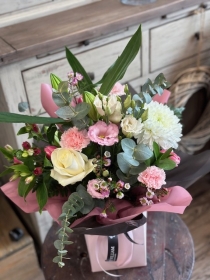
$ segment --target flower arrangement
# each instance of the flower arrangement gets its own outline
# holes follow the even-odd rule
[[[19,130],[18,134],[27,134],[29,138],[35,139],[35,142],[26,141],[22,143],[22,148],[14,149],[8,145],[0,149],[11,164],[0,176],[11,173],[10,182],[2,187],[3,191],[26,212],[48,210],[53,218],[60,221],[61,227],[54,245],[58,250],[58,255],[53,261],[61,267],[65,265],[64,261],[66,253],[65,246],[71,243],[67,238],[75,227],[93,218],[99,227],[106,225],[114,226],[137,217],[142,218],[141,213],[145,211],[165,211],[182,213],[191,200],[191,196],[181,187],[166,188],[166,170],[170,170],[178,166],[180,159],[174,151],[178,146],[182,133],[182,128],[179,117],[181,112],[180,108],[170,108],[165,104],[170,93],[166,90],[169,85],[162,73],[153,81],[149,80],[143,85],[140,93],[132,96],[127,85],[121,85],[119,81],[138,52],[141,44],[141,28],[139,27],[116,62],[110,67],[98,83],[93,84],[83,67],[70,50],[66,48],[66,55],[72,69],[67,75],[67,81],[62,81],[55,74],[51,74],[51,86],[42,84],[41,98],[43,106],[51,116],[50,118],[38,117],[0,112],[0,122],[22,122],[26,124]],[[27,104],[23,103],[18,106],[22,112]]]

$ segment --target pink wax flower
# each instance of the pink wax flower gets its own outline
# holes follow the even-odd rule
[[[125,86],[120,84],[118,81],[114,86],[109,94],[109,95],[113,95],[120,96],[125,95],[124,88]]]
[[[98,121],[97,123],[92,126],[89,127],[88,136],[89,137],[91,141],[95,142],[102,146],[111,146],[115,143],[119,141],[118,137],[119,131],[119,130],[118,126],[112,123],[111,122],[108,126],[105,122],[101,121]]]
[[[51,155],[54,150],[58,148],[54,146],[47,146],[44,148],[45,154],[46,152],[46,157],[49,159],[51,159]]]
[[[165,180],[166,176],[164,170],[159,168],[155,166],[149,166],[151,167],[147,167],[146,170],[145,170],[139,174],[138,178],[137,178],[139,182],[143,183],[147,188],[152,189],[160,189],[162,185],[166,184]]]
[[[13,159],[13,163],[16,165],[19,164],[23,164],[23,162],[18,159],[16,158],[18,157],[14,157]]]
[[[93,198],[102,199],[109,197],[110,191],[107,186],[101,184],[101,180],[95,179],[91,179],[93,180],[89,180],[87,186],[87,191]]]
[[[170,159],[175,162],[176,166],[177,167],[181,160],[179,156],[175,153],[172,151],[171,151],[169,159]],[[162,153],[165,153],[167,151],[163,149],[164,150],[159,151]]]
[[[64,132],[61,137],[60,144],[62,148],[71,148],[77,151],[81,152],[83,148],[85,148],[89,145],[90,141],[91,140],[88,137],[87,132],[88,131],[84,130],[79,131],[77,127],[73,127]]]
[[[22,144],[23,149],[25,150],[29,150],[31,147],[30,143],[26,141],[25,140]]]
[[[42,174],[43,171],[41,167],[36,167],[33,172],[34,174],[34,175],[38,176]]]

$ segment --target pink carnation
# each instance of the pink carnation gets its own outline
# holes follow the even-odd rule
[[[155,166],[150,166],[152,167],[147,167],[146,170],[145,170],[139,174],[138,178],[137,178],[139,182],[143,183],[147,188],[152,189],[160,189],[162,185],[166,184],[165,180],[166,176],[164,170],[159,168]]]
[[[109,197],[110,191],[107,186],[101,186],[101,181],[96,179],[91,179],[93,180],[89,180],[88,183],[87,187],[87,191],[93,198],[102,199]]]
[[[102,146],[111,146],[115,143],[119,141],[118,138],[119,130],[118,126],[112,123],[111,122],[108,126],[105,122],[101,121],[98,121],[97,123],[92,126],[89,127],[88,136],[89,137],[91,141],[95,142]]]
[[[60,144],[62,148],[71,148],[73,149],[81,152],[83,148],[86,148],[90,142],[90,140],[87,135],[87,131],[85,130],[83,130],[79,131],[77,127],[74,127],[69,129],[62,134]]]
[[[179,156],[175,153],[172,151],[171,151],[169,159],[170,159],[175,162],[176,166],[177,167],[181,160]],[[164,153],[166,152],[166,150],[162,150],[159,152]]]
[[[120,96],[125,95],[124,88],[125,86],[120,84],[118,81],[114,86],[109,94],[109,95],[113,95]]]

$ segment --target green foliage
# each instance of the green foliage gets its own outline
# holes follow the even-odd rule
[[[40,117],[24,115],[17,114],[13,113],[5,112],[1,112],[0,115],[0,122],[9,123],[22,123],[35,124],[40,124],[63,123],[63,120],[57,119],[59,118],[44,117]]]
[[[56,113],[59,117],[64,119],[66,120],[70,120],[72,119],[76,121],[79,120],[83,119],[88,113],[90,110],[90,105],[84,102],[76,105],[76,107],[66,106],[59,108],[56,112]]]
[[[36,191],[36,196],[39,207],[39,211],[41,212],[46,204],[48,199],[48,194],[46,186],[44,181],[40,182]]]
[[[79,194],[83,194],[84,188],[81,184],[78,188],[79,193],[77,192],[72,193],[69,197],[67,201],[63,204],[62,210],[62,214],[60,215],[59,219],[61,222],[62,227],[61,228],[57,233],[58,233],[58,237],[59,239],[54,242],[54,245],[57,250],[58,257],[57,255],[53,260],[53,262],[57,263],[59,267],[61,267],[65,266],[65,264],[62,259],[66,259],[65,255],[67,254],[67,250],[64,250],[66,244],[67,245],[72,244],[72,242],[68,240],[69,236],[70,235],[68,234],[73,232],[73,230],[69,228],[70,223],[68,220],[72,218],[77,213],[83,209],[87,206],[86,200],[85,204],[83,199]]]
[[[51,85],[53,89],[57,90],[58,88],[58,86],[62,80],[54,74],[51,73],[50,76]]]
[[[134,59],[139,51],[141,44],[141,26],[139,26],[138,30],[137,30],[128,43],[122,53],[117,59],[114,64],[110,67],[104,75],[100,83],[102,83],[100,90],[101,94],[106,95],[108,95],[111,90],[116,82],[122,79],[127,69],[130,64]]]
[[[95,97],[92,93],[85,91],[84,90],[83,97],[83,101],[90,105],[90,109],[88,114],[90,118],[94,121],[97,121],[98,119],[98,113],[96,108],[94,104],[93,104]]]
[[[93,84],[89,76],[83,67],[78,60],[71,52],[67,47],[66,50],[66,57],[70,65],[71,66],[74,73],[78,72],[78,73],[82,74],[83,78],[82,82],[86,85],[87,85],[85,89],[86,90],[91,92],[92,88],[93,88]]]

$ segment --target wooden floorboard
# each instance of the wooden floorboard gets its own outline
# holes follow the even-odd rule
[[[189,187],[188,190],[191,194],[193,196],[193,200],[190,206],[186,209],[184,214],[180,216],[184,221],[188,227],[191,233],[194,242],[195,252],[195,264],[191,280],[210,280],[210,174],[208,174]]]

